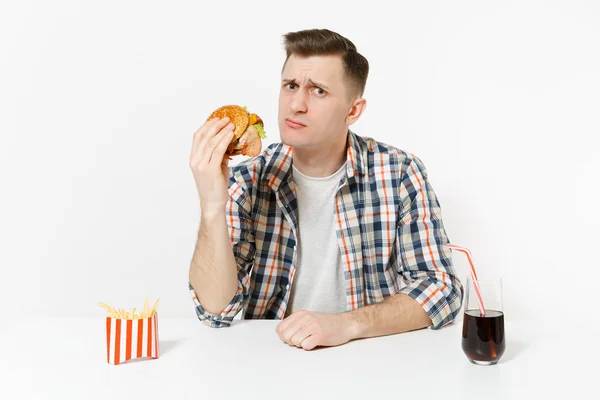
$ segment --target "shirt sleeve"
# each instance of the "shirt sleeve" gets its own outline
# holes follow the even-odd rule
[[[190,293],[195,306],[197,317],[207,325],[214,328],[229,327],[236,316],[248,302],[250,295],[250,273],[254,262],[255,246],[252,222],[250,215],[251,207],[241,186],[234,181],[229,188],[230,197],[226,207],[226,215],[232,247],[237,268],[237,290],[231,301],[220,314],[213,314],[206,311],[201,305],[191,284],[188,282]]]
[[[442,222],[440,205],[431,185],[428,181],[425,165],[415,156],[409,163],[400,186],[404,201],[397,229],[397,250],[399,258],[398,273],[406,285],[397,292],[405,294],[418,301],[432,321],[431,329],[438,329],[452,322],[458,314],[462,304],[463,288],[453,268],[451,250],[446,246],[448,239]]]

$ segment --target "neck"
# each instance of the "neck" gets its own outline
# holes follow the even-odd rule
[[[293,162],[295,168],[305,175],[312,177],[327,177],[338,171],[346,160],[347,156],[347,140],[323,150],[308,150],[292,148]]]

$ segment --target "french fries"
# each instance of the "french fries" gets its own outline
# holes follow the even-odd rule
[[[148,299],[146,297],[144,304],[144,309],[142,312],[136,313],[136,308],[133,308],[131,312],[128,312],[123,309],[116,309],[109,306],[101,302],[97,304],[106,310],[111,318],[124,319],[130,320],[131,319],[143,319],[152,317],[156,313],[158,305],[160,298],[157,299],[152,308],[149,307]]]

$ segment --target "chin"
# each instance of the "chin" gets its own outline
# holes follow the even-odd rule
[[[298,132],[290,131],[284,126],[280,131],[281,141],[285,144],[289,146],[296,146],[300,145],[306,141],[307,137],[304,135],[299,135]]]
[[[297,141],[293,140],[292,140],[286,135],[282,133],[281,132],[280,138],[281,136],[281,142],[285,145],[294,147],[297,145]]]
[[[280,129],[280,137],[282,142],[287,145],[292,145],[292,142],[296,142],[298,139],[298,135],[295,134],[295,132],[290,132],[286,126],[281,126]]]

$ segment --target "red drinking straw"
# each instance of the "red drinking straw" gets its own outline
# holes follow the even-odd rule
[[[452,244],[446,244],[450,249],[462,252],[467,256],[470,265],[471,277],[474,285],[475,291],[479,304],[480,316],[485,316],[485,309],[482,298],[480,292],[479,283],[472,259],[471,251],[464,247],[459,246]]]

